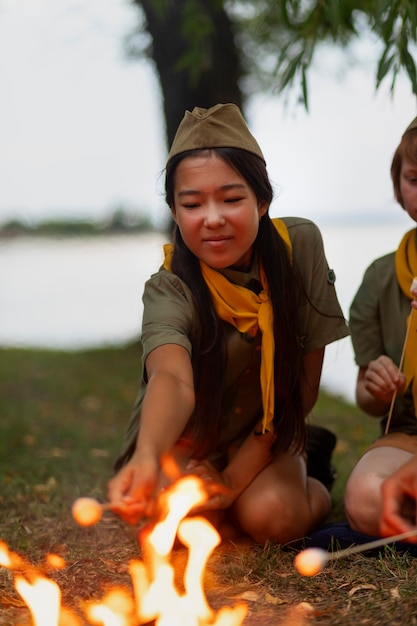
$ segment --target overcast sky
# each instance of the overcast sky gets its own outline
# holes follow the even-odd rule
[[[160,173],[164,166],[165,150],[159,88],[151,66],[143,62],[126,61],[123,50],[123,38],[134,26],[138,18],[138,11],[126,0],[0,0],[0,223],[11,218],[37,220],[46,217],[105,217],[118,205],[149,211],[159,217],[165,210],[161,194]],[[295,214],[309,217],[354,215],[364,211],[386,216],[400,211],[392,200],[389,167],[393,152],[404,129],[417,113],[416,101],[405,78],[400,78],[394,98],[389,95],[389,81],[375,94],[374,83],[376,52],[371,43],[356,48],[356,62],[342,61],[334,51],[322,56],[310,79],[310,112],[306,113],[302,107],[285,106],[283,98],[261,95],[253,96],[249,103],[247,119],[265,154],[270,174],[278,196],[273,206],[273,214]]]

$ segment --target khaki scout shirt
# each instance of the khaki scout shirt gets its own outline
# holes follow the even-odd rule
[[[410,301],[403,293],[396,278],[395,261],[395,251],[376,260],[369,266],[364,275],[363,280],[351,304],[349,322],[356,363],[361,367],[365,367],[373,360],[382,355],[387,355],[398,365],[400,361],[406,330],[406,319],[410,312]],[[390,432],[399,431],[411,434],[417,434],[417,424],[411,392],[407,391],[404,396],[397,396],[390,426]],[[381,422],[381,432],[385,431],[386,416]]]
[[[349,334],[348,328],[337,299],[334,284],[334,272],[329,269],[325,256],[320,232],[316,225],[307,219],[295,218],[283,218],[291,238],[293,263],[298,268],[308,298],[301,293],[298,304],[298,313],[301,342],[306,353],[316,350]],[[118,463],[123,464],[133,452],[139,425],[141,406],[146,384],[146,358],[152,350],[166,343],[173,343],[183,346],[191,356],[193,348],[191,339],[194,326],[198,321],[191,291],[177,275],[162,269],[147,281],[143,295],[144,309],[142,331],[144,378],[128,429],[125,450]],[[260,333],[253,339],[241,333],[225,321],[228,365],[224,389],[223,403],[224,409],[221,439],[224,448],[232,442],[240,441],[254,426],[262,414],[262,403],[260,383]],[[220,270],[230,281],[245,286],[252,279],[259,280],[259,267],[255,261],[252,268],[248,273],[231,270]]]

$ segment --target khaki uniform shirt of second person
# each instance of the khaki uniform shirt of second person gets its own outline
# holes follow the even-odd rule
[[[366,367],[370,362],[382,355],[390,357],[395,364],[399,366],[406,332],[406,319],[410,312],[410,300],[402,292],[397,280],[395,266],[395,251],[374,261],[365,272],[362,283],[351,305],[349,322],[353,346],[355,354],[355,359],[359,367]],[[390,425],[389,431],[417,435],[417,424],[411,391],[407,390],[404,395],[398,394],[395,403]],[[381,433],[384,433],[387,415],[381,421]]]
[[[313,351],[348,335],[349,331],[336,296],[334,273],[328,266],[319,229],[311,220],[299,218],[282,218],[288,229],[291,241],[293,262],[301,277],[306,295],[300,293],[298,304],[298,318],[301,343],[305,352]],[[221,442],[209,457],[213,460],[226,453],[228,446],[241,442],[254,427],[262,415],[262,401],[259,377],[260,369],[260,350],[261,338],[259,333],[253,338],[241,333],[225,321],[227,357],[227,369],[223,390],[222,405],[224,409],[222,417]],[[143,349],[142,360],[144,365],[149,353],[158,346],[169,343],[181,344],[192,356],[194,329],[198,321],[191,291],[178,276],[162,268],[147,281],[143,295],[144,309],[141,341]],[[141,406],[146,388],[146,373],[145,369],[139,393],[126,433],[123,449],[115,465],[117,470],[127,462],[134,450],[140,423]],[[259,284],[259,267],[255,259],[251,271],[247,273],[225,269],[220,271],[232,282],[245,286],[254,281]]]

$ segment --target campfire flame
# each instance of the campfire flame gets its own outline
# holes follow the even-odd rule
[[[144,531],[141,537],[143,560],[134,559],[128,564],[133,587],[133,597],[125,588],[114,588],[104,596],[100,602],[88,601],[83,608],[87,624],[107,626],[135,626],[152,622],[157,626],[241,626],[247,613],[247,605],[240,603],[233,607],[223,607],[217,613],[211,608],[205,595],[203,584],[205,569],[210,556],[220,541],[220,535],[207,520],[201,517],[186,517],[192,509],[205,501],[207,497],[202,481],[196,477],[181,477],[159,497],[158,508],[161,512],[160,517],[151,529]],[[61,592],[59,586],[10,550],[5,542],[0,542],[0,566],[11,570],[14,575],[15,588],[29,608],[34,626],[79,626],[79,618],[61,605]],[[178,590],[175,581],[175,569],[169,559],[177,537],[188,550],[188,557],[183,580],[184,591]],[[48,555],[47,562],[52,567],[59,568],[64,566],[63,560],[58,555]]]
[[[28,582],[22,575],[15,575],[15,588],[31,610],[34,626],[56,626],[59,621],[59,617],[61,602],[61,593],[59,587],[54,581],[41,577],[36,577],[32,583]]]

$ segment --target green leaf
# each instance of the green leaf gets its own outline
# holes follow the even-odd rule
[[[405,17],[409,24],[409,36],[413,41],[417,41],[417,2],[408,2],[405,7]]]
[[[413,94],[417,94],[417,77],[416,66],[414,61],[407,48],[403,54],[403,63],[412,85]]]
[[[281,89],[282,89],[292,84],[296,73],[300,68],[300,63],[303,56],[303,51],[302,51],[293,58],[294,59],[289,60],[287,66],[284,70],[281,77],[280,81],[280,85]]]
[[[395,38],[394,28],[398,15],[398,7],[396,2],[390,3],[387,10],[388,12],[386,16],[382,15],[379,19],[375,19],[374,28],[375,31],[380,33],[382,38],[385,43]]]
[[[383,79],[384,79],[390,70],[394,61],[395,57],[395,52],[388,56],[390,52],[390,46],[387,46],[385,49],[383,54],[380,59],[378,63],[376,80],[376,84],[377,88],[378,88]]]
[[[306,71],[306,66],[303,64],[301,71],[301,82],[303,101],[305,108],[308,112],[309,109],[308,94],[308,89]]]
[[[392,79],[390,89],[391,93],[394,93],[396,80],[398,73],[398,66],[395,64],[393,68],[392,75]]]
[[[389,10],[392,8],[393,4],[395,5],[396,3],[393,3],[392,0],[382,0],[379,5],[376,9],[375,14],[375,19],[376,21],[380,21],[383,17],[387,10]]]

